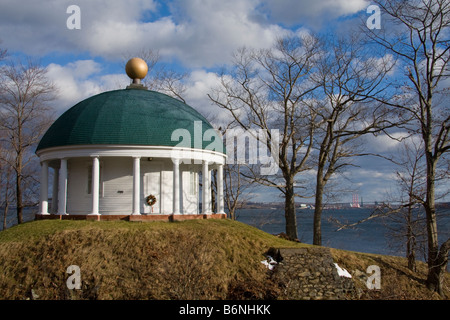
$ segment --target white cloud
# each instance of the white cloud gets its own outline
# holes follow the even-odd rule
[[[219,84],[220,79],[216,73],[211,72],[207,72],[204,70],[196,70],[191,73],[188,80],[189,84],[189,90],[187,94],[187,99],[192,100],[202,100],[209,93],[211,88]]]
[[[130,84],[130,79],[125,73],[121,73],[119,74],[108,74],[101,76],[98,78],[98,82],[101,84],[102,92],[105,91],[120,89],[123,89]]]
[[[107,1],[78,1],[77,5],[81,8],[81,30],[68,30],[65,23],[69,15],[65,11],[72,1],[40,1],[38,5],[35,1],[23,0],[18,11],[16,1],[4,0],[0,14],[1,36],[5,46],[11,50],[18,50],[31,55],[45,55],[55,51],[75,53],[87,52],[92,55],[115,59],[120,58],[124,52],[145,49],[153,49],[170,58],[177,58],[188,66],[199,67],[211,66],[229,60],[231,52],[243,45],[266,47],[271,45],[274,39],[288,30],[274,24],[267,24],[255,14],[259,1],[234,0],[230,1],[182,1],[174,0],[170,6],[172,11],[166,16],[158,15],[158,5],[152,1],[132,1],[118,0],[113,2]],[[153,19],[148,19],[149,14],[154,13]]]
[[[92,60],[79,60],[68,64],[67,67],[70,71],[73,77],[83,79],[85,79],[92,75],[97,73],[101,71],[101,67],[100,64]]]
[[[198,66],[207,64],[211,65],[220,61],[225,61],[229,60],[231,52],[244,45],[251,46],[267,47],[271,45],[276,37],[282,35],[286,30],[281,27],[274,24],[268,24],[256,17],[258,1],[245,1],[239,0],[223,1],[219,0],[209,1],[196,1],[175,1],[173,5],[174,11],[174,18],[179,24],[183,26],[183,39],[179,39],[183,48],[189,49],[184,52],[184,57],[179,57],[183,60],[191,61]]]
[[[91,96],[107,90],[118,89],[120,85],[125,86],[125,79],[128,79],[126,75],[101,75],[102,68],[99,63],[92,60],[79,60],[74,62],[63,65],[53,63],[47,66],[47,77],[56,84],[58,96],[56,100],[53,104],[57,112],[62,112],[82,100]]]
[[[263,0],[264,6],[268,13],[270,19],[277,23],[296,25],[303,24],[309,24],[317,27],[329,20],[342,16],[353,14],[367,8],[371,1],[366,0],[323,0],[319,1],[301,0]]]
[[[95,54],[99,52],[95,50],[102,41],[105,33],[98,32],[99,26],[109,27],[112,34],[121,32],[123,26],[133,25],[138,22],[146,12],[156,10],[157,6],[155,2],[148,0],[131,1],[119,0],[114,1],[100,0],[93,1],[85,0],[75,1],[81,11],[81,30],[68,30],[66,22],[70,15],[66,11],[68,6],[75,3],[69,0],[57,1],[44,1],[22,0],[19,5],[15,0],[2,0],[0,15],[1,38],[8,49],[22,51],[30,55],[43,55],[56,51],[79,53],[85,51],[89,51]],[[111,41],[109,47],[114,51],[123,39],[117,38]],[[133,30],[129,30],[127,36],[132,36]]]
[[[395,173],[393,172],[386,172],[388,173],[379,170],[375,170],[378,168],[374,168],[368,169],[360,168],[353,171],[354,176],[355,175],[360,179],[364,181],[370,181],[370,179],[394,179],[395,177]],[[361,181],[361,185],[365,184]]]
[[[402,140],[408,137],[408,132],[396,132],[390,134],[391,137],[385,134],[382,134],[377,136],[369,135],[365,137],[365,141],[366,151],[374,153],[390,153],[394,152],[399,151],[402,145]]]
[[[211,92],[212,88],[216,87],[220,82],[219,74],[202,70],[194,70],[189,76],[185,84],[186,86],[186,99],[188,104],[193,107],[213,123],[219,126],[230,121],[230,117],[229,112],[213,104],[207,95]]]
[[[81,9],[81,30],[68,30],[65,21],[71,16],[65,11],[74,1],[42,1],[22,0],[19,8],[15,0],[3,0],[0,15],[1,36],[5,46],[11,50],[18,50],[30,55],[45,55],[55,51],[75,53],[87,52],[91,55],[114,59],[119,58],[126,52],[148,49],[159,50],[165,57],[178,59],[190,67],[207,67],[228,62],[232,51],[242,46],[269,47],[276,38],[292,31],[278,24],[309,22],[315,23],[356,12],[367,6],[367,0],[326,0],[313,2],[304,0],[211,0],[207,1],[195,0],[188,1],[174,0],[167,5],[170,11],[161,11],[162,4],[155,0],[126,1],[122,0],[109,1],[105,0],[80,0],[76,3]]]

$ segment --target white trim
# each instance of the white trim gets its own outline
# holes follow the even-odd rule
[[[207,161],[203,161],[202,172],[202,213],[205,214],[210,214],[211,212],[211,170],[209,166],[209,162]]]
[[[180,214],[180,164],[178,159],[173,159],[173,214]]]
[[[100,182],[100,168],[99,157],[97,156],[93,156],[92,159],[92,190],[91,188],[92,194],[92,214],[94,215],[98,215],[99,213],[99,204]]]
[[[40,157],[41,162],[42,161],[65,158],[84,157],[90,157],[94,156],[105,157],[139,157],[143,158],[147,157],[160,158],[173,158],[173,155],[180,155],[185,156],[201,164],[201,161],[205,160],[219,164],[225,164],[227,156],[220,152],[200,149],[158,146],[145,146],[123,145],[75,145],[73,146],[68,146],[56,147],[40,150],[35,153]]]
[[[53,177],[52,204],[52,214],[57,214],[58,210],[58,195],[59,189],[58,185],[59,181],[59,167],[53,169]]]
[[[41,164],[40,186],[40,214],[43,215],[48,215],[48,166],[48,162],[44,160]]]
[[[68,186],[67,179],[68,175],[67,160],[66,158],[62,158],[61,160],[59,176],[59,180],[58,187],[59,185],[58,204],[58,214],[63,215],[67,214],[66,210],[67,206],[67,184]]]
[[[218,208],[217,213],[222,214],[224,214],[224,198],[223,179],[223,166],[221,163],[218,167],[217,172],[217,196],[218,194],[217,201],[217,206]]]
[[[140,215],[140,173],[140,157],[133,157],[133,210],[132,214],[136,215]]]

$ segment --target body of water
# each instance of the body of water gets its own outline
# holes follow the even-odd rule
[[[35,219],[35,215],[38,211],[38,207],[35,207],[31,208],[24,208],[23,215],[22,217],[24,222],[32,221]],[[15,225],[17,225],[17,219],[16,208],[12,206],[9,210],[7,218],[7,228],[9,228]],[[3,228],[3,218],[4,208],[0,208],[0,232]]]
[[[360,252],[401,256],[405,256],[404,241],[399,239],[393,241],[389,234],[389,229],[386,224],[396,224],[391,220],[378,218],[372,219],[361,224],[354,228],[337,231],[338,227],[336,224],[329,220],[330,216],[344,223],[354,223],[370,216],[372,209],[360,208],[349,208],[347,209],[334,209],[324,210],[322,216],[322,245],[334,248]],[[285,224],[284,211],[277,209],[242,209],[237,214],[237,220],[256,227],[266,232],[273,234],[278,234],[285,231]],[[312,244],[313,238],[313,218],[314,210],[308,209],[297,210],[298,237],[300,241],[304,243]],[[447,215],[440,215],[438,222],[439,240],[442,241],[450,237],[450,216],[447,211]],[[423,260],[423,256],[417,253],[417,259]]]

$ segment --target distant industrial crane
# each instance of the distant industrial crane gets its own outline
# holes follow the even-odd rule
[[[353,196],[351,206],[353,208],[359,208],[361,207],[359,201],[359,195],[357,194],[353,194]]]

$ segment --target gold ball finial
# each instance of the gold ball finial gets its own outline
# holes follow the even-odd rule
[[[147,75],[148,69],[148,65],[143,59],[135,57],[128,61],[125,67],[125,70],[128,76],[133,80],[142,79]],[[141,81],[137,81],[138,83]]]

